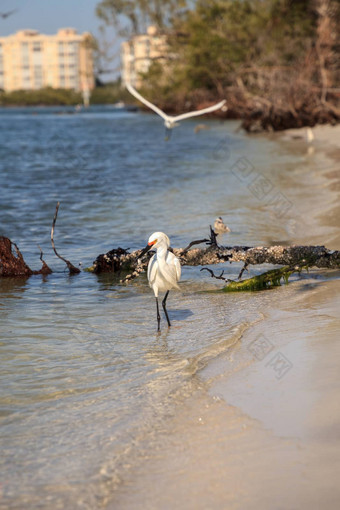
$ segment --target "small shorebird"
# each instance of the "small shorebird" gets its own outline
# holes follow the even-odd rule
[[[315,138],[314,135],[313,131],[311,127],[307,127],[306,134],[306,138],[308,143],[309,143],[313,142]]]
[[[313,131],[311,127],[305,127],[307,128],[302,131],[302,130],[294,130],[294,134],[292,135],[291,136],[292,139],[305,139],[308,144],[312,143],[314,141],[315,137]]]
[[[181,266],[178,258],[173,253],[169,251],[170,241],[167,235],[161,232],[154,232],[149,238],[148,243],[140,255],[140,258],[150,250],[152,249],[156,249],[156,253],[150,260],[148,266],[147,275],[150,287],[153,289],[156,300],[157,313],[158,331],[160,331],[160,318],[158,298],[159,291],[162,292],[166,292],[162,304],[169,328],[171,325],[166,307],[166,301],[170,290],[174,288],[179,289],[177,282],[180,280],[181,272]]]
[[[222,234],[228,232],[230,232],[230,228],[226,225],[224,223],[222,217],[219,217],[215,220],[214,225],[214,230],[216,234]]]
[[[142,96],[133,88],[131,84],[127,83],[126,86],[127,90],[135,97],[155,112],[164,119],[164,124],[167,130],[173,129],[175,127],[179,125],[178,121],[193,117],[202,115],[206,113],[212,112],[222,108],[223,112],[227,110],[227,107],[225,106],[226,100],[224,100],[210,107],[205,108],[200,110],[189,112],[180,115],[174,116],[170,116],[166,114],[159,108],[147,100]]]
[[[14,10],[2,13],[0,13],[0,17],[3,19],[6,19],[7,18],[16,12],[17,12],[18,9],[14,9]]]

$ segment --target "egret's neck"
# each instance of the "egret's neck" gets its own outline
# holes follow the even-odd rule
[[[162,245],[157,248],[157,258],[160,259],[165,259],[167,254],[167,252],[168,250],[166,245]]]

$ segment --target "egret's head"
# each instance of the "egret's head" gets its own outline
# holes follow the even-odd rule
[[[154,232],[149,238],[148,242],[148,246],[150,246],[150,250],[152,248],[156,249],[159,247],[164,246],[167,248],[171,247],[170,246],[170,241],[167,235],[161,232]]]
[[[170,241],[167,235],[161,232],[154,232],[149,238],[148,243],[147,245],[139,256],[140,258],[144,255],[150,250],[153,249],[157,249],[163,247],[167,249],[170,247]]]

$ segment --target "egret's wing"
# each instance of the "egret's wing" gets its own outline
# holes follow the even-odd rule
[[[176,257],[175,256],[174,262],[176,270],[176,275],[177,281],[179,281],[181,276],[181,265],[179,259]]]
[[[177,284],[178,279],[178,269],[177,262],[179,265],[179,262],[177,258],[173,253],[169,252],[168,253],[166,259],[166,263],[162,268],[161,270],[163,278],[168,282],[175,288],[179,288]],[[179,275],[180,277],[180,272]]]
[[[171,119],[175,122],[188,118],[202,115],[206,113],[212,112],[221,108],[226,103],[226,99],[210,107],[205,108],[197,111],[189,112],[173,117]]]
[[[164,112],[150,102],[144,98],[133,88],[131,84],[127,83],[126,86],[127,90],[135,97],[159,115],[165,120],[168,120],[169,118]]]
[[[156,277],[157,269],[157,260],[156,253],[150,260],[148,266],[147,274],[148,280],[151,286],[154,281]]]

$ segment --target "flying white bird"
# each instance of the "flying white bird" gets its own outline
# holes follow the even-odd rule
[[[206,113],[212,112],[222,108],[225,112],[227,110],[227,106],[223,108],[226,102],[226,99],[210,107],[205,108],[200,110],[185,113],[180,115],[174,116],[170,116],[166,114],[159,108],[144,98],[133,88],[131,84],[127,83],[126,86],[128,91],[135,97],[155,112],[164,119],[164,124],[167,129],[171,129],[177,126],[177,122],[185,119],[193,117],[202,115]]]
[[[178,258],[173,253],[169,251],[170,241],[167,235],[161,232],[154,232],[149,238],[148,243],[140,255],[140,258],[151,249],[157,249],[156,253],[149,261],[147,274],[149,285],[153,290],[156,299],[157,313],[158,331],[160,331],[160,317],[158,299],[159,292],[166,292],[162,304],[169,328],[171,325],[166,307],[166,302],[170,289],[180,289],[177,283],[180,279],[181,273],[181,266]]]
[[[222,234],[228,232],[230,232],[230,228],[226,225],[224,223],[222,217],[219,217],[215,220],[214,225],[214,230],[216,234]]]

